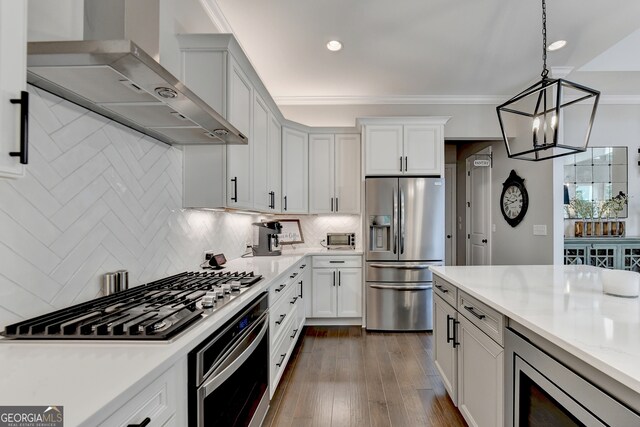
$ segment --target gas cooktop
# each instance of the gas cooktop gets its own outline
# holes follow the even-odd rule
[[[185,272],[144,285],[138,286],[116,294],[104,297],[7,326],[2,334],[8,339],[41,340],[57,339],[78,340],[167,340],[176,336],[198,321],[229,303],[252,285],[260,281],[263,277],[250,272]]]

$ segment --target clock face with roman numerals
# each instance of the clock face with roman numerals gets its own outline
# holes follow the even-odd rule
[[[524,184],[524,180],[516,174],[513,169],[507,179],[503,184],[503,189],[500,200],[501,211],[506,221],[513,227],[517,226],[523,219],[528,209],[528,194]]]

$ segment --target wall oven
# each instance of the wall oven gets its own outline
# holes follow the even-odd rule
[[[538,426],[542,427],[565,426],[640,426],[640,414],[622,401],[638,403],[637,394],[581,361],[549,343],[544,344],[545,350],[541,349],[542,339],[532,342],[530,333],[525,334],[511,327],[505,330],[505,370],[506,426]]]
[[[231,319],[222,327],[189,354],[189,389],[188,393],[189,425],[198,427],[211,426],[260,426],[269,406],[268,381],[269,377],[268,352],[268,293],[263,293],[245,308],[242,312]]]

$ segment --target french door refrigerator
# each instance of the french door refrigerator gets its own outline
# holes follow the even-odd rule
[[[365,179],[366,231],[366,329],[379,330],[429,330],[433,329],[432,312],[432,276],[429,265],[443,265],[445,243],[444,232],[445,227],[444,214],[444,181],[440,178],[414,177],[375,177]]]

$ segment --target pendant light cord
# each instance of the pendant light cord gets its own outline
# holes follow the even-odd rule
[[[546,21],[546,1],[542,0],[542,24],[543,52],[542,56],[543,60],[543,69],[541,74],[542,78],[547,78],[549,71],[547,68],[547,44]]]

